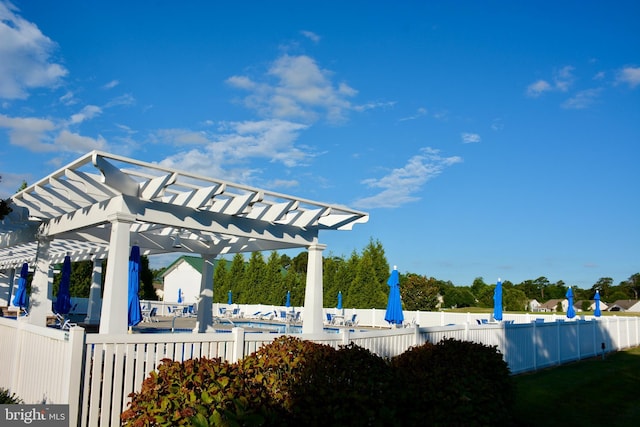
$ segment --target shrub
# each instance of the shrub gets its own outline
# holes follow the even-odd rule
[[[269,395],[285,412],[290,413],[294,404],[293,391],[297,384],[301,382],[304,376],[308,380],[314,375],[306,368],[310,365],[317,366],[331,359],[330,355],[337,350],[327,345],[306,341],[290,336],[282,336],[277,338],[272,342],[263,346],[240,362],[240,369],[245,376],[266,388]]]
[[[0,389],[0,404],[22,404],[23,402],[22,400],[13,393],[10,393],[7,389],[1,388]]]
[[[412,348],[391,360],[393,366],[397,392],[396,407],[398,418],[406,425],[493,426],[507,426],[513,424],[510,416],[514,402],[514,387],[507,364],[503,360],[496,347],[450,339],[446,339],[437,344],[428,343]]]
[[[392,392],[389,388],[391,384],[391,370],[385,360],[365,349],[354,344],[349,344],[330,354],[323,361],[315,357],[308,366],[301,379],[295,386],[292,393],[294,404],[293,415],[296,425],[314,426],[319,425],[361,426],[386,426],[394,424],[393,414],[390,409],[389,399]]]
[[[219,358],[213,359],[202,358],[187,360],[181,363],[166,359],[144,380],[140,393],[131,393],[132,400],[128,408],[121,416],[122,424],[126,426],[152,426],[159,425],[182,426],[186,425],[205,426],[255,426],[270,425],[274,413],[269,403],[269,398],[264,387],[247,379],[240,373],[237,365],[224,362]]]

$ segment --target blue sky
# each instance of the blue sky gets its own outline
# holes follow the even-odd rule
[[[348,256],[354,250],[361,251],[372,238],[381,241],[389,261],[403,272],[413,272],[467,286],[478,276],[490,283],[500,277],[515,283],[540,277],[588,288],[602,277],[612,277],[615,284],[640,271],[640,196],[640,3],[634,1],[490,2],[262,1],[215,2],[205,1],[12,1],[0,3],[0,197],[14,193],[24,179],[31,184],[92,149],[96,149],[328,203],[338,203],[369,212],[370,221],[349,231],[320,234],[329,254]],[[154,268],[166,261],[152,260]]]

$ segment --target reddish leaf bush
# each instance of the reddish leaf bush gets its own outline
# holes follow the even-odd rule
[[[181,363],[165,359],[144,381],[140,392],[131,394],[132,400],[128,408],[121,416],[122,425],[127,426],[256,426],[268,425],[275,420],[275,413],[269,404],[270,400],[265,388],[241,375],[237,365],[224,362],[219,358],[213,359],[202,358],[187,360]]]

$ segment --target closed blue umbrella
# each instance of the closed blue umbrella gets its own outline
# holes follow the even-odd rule
[[[20,308],[20,309],[24,309],[27,305],[27,290],[28,268],[28,263],[23,263],[20,274],[19,278],[18,285],[13,301],[13,305]]]
[[[142,313],[138,294],[139,290],[140,255],[140,249],[138,246],[134,245],[131,250],[129,261],[128,290],[128,323],[129,327],[135,326],[142,321]]]
[[[502,283],[500,278],[499,278],[496,285],[493,298],[494,300],[494,309],[493,316],[495,320],[500,321],[503,319],[502,296]]]
[[[232,301],[232,292],[230,289],[228,292],[228,299],[227,303],[228,305],[232,305],[233,304]]]
[[[399,274],[395,265],[387,283],[390,288],[387,307],[384,320],[391,324],[400,325],[404,322],[404,317],[402,309],[399,285]]]
[[[287,291],[286,298],[285,306],[287,307],[291,307],[291,295],[290,291]]]
[[[337,301],[337,306],[335,307],[339,310],[342,310],[343,306],[343,300],[341,291],[338,292]]]
[[[54,307],[55,312],[62,315],[68,314],[71,308],[70,291],[70,285],[71,265],[70,256],[66,255],[64,259],[58,291],[56,301]]]
[[[601,316],[600,299],[599,291],[597,289],[594,297],[595,303],[594,317],[599,317]]]
[[[182,298],[182,292],[180,287],[178,290],[178,297],[177,301],[178,303],[182,303],[183,299]]]
[[[572,289],[573,288],[569,287],[566,293],[566,296],[568,300],[568,306],[567,310],[566,317],[570,319],[576,316],[575,310],[573,306],[573,294]]]

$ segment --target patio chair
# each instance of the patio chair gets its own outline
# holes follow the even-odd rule
[[[346,320],[345,323],[346,326],[356,326],[358,322],[357,319],[357,314],[353,314],[351,318],[351,319]]]
[[[326,313],[326,323],[332,325],[334,324],[334,320],[333,315],[332,313]]]
[[[149,310],[150,309],[143,309],[142,312],[143,318],[143,322],[157,322],[158,320],[156,316],[157,314],[157,307],[154,307]]]
[[[58,313],[54,313],[56,318],[56,324],[55,326],[63,330],[68,330],[72,327],[77,326],[77,324],[72,322],[64,316]]]
[[[261,315],[262,320],[263,319],[272,320],[275,316],[275,312],[270,311]]]

